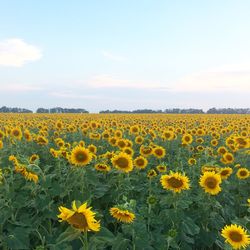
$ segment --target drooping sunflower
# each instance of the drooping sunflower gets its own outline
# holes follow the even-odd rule
[[[92,159],[92,154],[89,150],[85,148],[80,146],[76,146],[76,147],[72,149],[70,159],[71,163],[77,166],[84,166],[88,164]]]
[[[156,176],[157,176],[157,172],[153,169],[150,169],[147,173],[147,177],[151,179]]]
[[[233,248],[234,249],[246,248],[250,243],[250,237],[247,233],[247,232],[242,226],[234,224],[230,224],[232,225],[226,225],[222,230],[221,234],[225,239],[226,243],[229,243]]]
[[[200,186],[204,188],[205,192],[210,194],[213,195],[217,195],[221,190],[221,189],[220,185],[222,181],[221,180],[221,176],[213,171],[205,171],[201,177],[199,182]]]
[[[146,168],[147,164],[148,164],[148,160],[144,157],[143,156],[139,156],[135,158],[134,161],[134,165],[138,168],[142,169]]]
[[[121,209],[117,207],[113,207],[109,210],[112,217],[113,217],[119,221],[125,223],[131,223],[133,222],[135,218],[135,214],[133,212],[126,210]]]
[[[90,231],[98,232],[100,229],[100,221],[95,220],[95,213],[91,210],[92,208],[91,207],[87,207],[87,202],[83,203],[81,206],[77,207],[75,201],[73,201],[72,208],[73,209],[69,209],[65,207],[61,206],[59,208],[60,213],[58,216],[60,222],[65,221],[67,222],[75,228],[78,229],[83,232]]]
[[[231,175],[233,171],[232,168],[228,167],[224,167],[226,168],[222,168],[220,171],[221,180],[222,179],[226,179]]]
[[[32,163],[30,164],[34,163],[38,158],[39,160],[39,156],[36,154],[35,154],[31,155],[31,157],[29,159],[29,163]]]
[[[104,172],[109,172],[111,170],[110,166],[109,166],[106,164],[101,163],[97,163],[95,166],[95,168],[97,171]]]
[[[123,152],[120,152],[120,153],[114,156],[111,160],[112,163],[114,167],[123,172],[127,173],[133,170],[133,164],[132,157],[129,155]]]
[[[176,193],[180,193],[182,190],[186,190],[190,189],[189,178],[186,176],[180,173],[176,172],[177,173],[172,172],[171,171],[169,175],[162,175],[161,179],[160,180],[162,185],[164,189],[170,190]]]
[[[237,172],[237,177],[240,179],[247,179],[250,175],[250,171],[246,168],[239,168]]]

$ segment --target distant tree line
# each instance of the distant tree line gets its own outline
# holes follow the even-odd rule
[[[33,111],[27,109],[21,108],[16,108],[18,107],[12,108],[8,107],[4,106],[0,108],[0,113],[33,113]]]
[[[79,108],[66,108],[57,107],[49,109],[42,108],[38,108],[36,112],[37,113],[90,113],[87,110]]]
[[[194,108],[184,109],[175,108],[171,109],[160,110],[144,109],[139,109],[131,111],[121,110],[107,110],[101,111],[98,113],[113,114],[111,113],[130,114],[152,114],[156,113],[169,114],[250,114],[250,108],[223,108],[215,109],[217,108],[212,108],[205,112],[201,109],[192,109]],[[35,113],[88,113],[90,112],[86,110],[81,108],[66,108],[57,107],[48,109],[44,108],[38,108]],[[33,111],[27,109],[21,108],[16,108],[18,107],[12,108],[4,106],[0,108],[0,113],[33,113]]]
[[[236,108],[237,109],[229,108],[222,108],[220,109],[212,108],[205,112],[201,109],[192,109],[194,108],[184,109],[174,108],[172,109],[159,110],[143,109],[130,111],[112,110],[114,111],[107,110],[98,112],[101,113],[118,113],[127,114],[127,113],[131,114],[144,113],[149,114],[153,113],[178,114],[250,114],[250,109],[248,108],[240,108],[242,109]]]

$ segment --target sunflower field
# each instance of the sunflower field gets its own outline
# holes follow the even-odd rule
[[[125,249],[152,250],[182,249],[186,250],[227,249],[250,249],[250,115],[187,115],[141,114],[0,114],[0,249],[73,250],[83,249],[95,250],[104,249],[121,250]]]

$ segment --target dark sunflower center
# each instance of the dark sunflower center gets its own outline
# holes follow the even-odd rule
[[[175,188],[179,188],[183,186],[183,181],[178,179],[174,177],[170,177],[172,178],[168,179],[168,182],[171,187]]]
[[[237,242],[241,242],[242,240],[242,236],[239,232],[233,231],[231,232],[230,232],[229,236],[232,241]]]
[[[163,153],[164,152],[160,149],[156,149],[155,152],[157,155],[161,156]]]
[[[209,177],[207,178],[205,183],[208,188],[213,189],[216,187],[217,183],[216,179],[212,177]]]
[[[190,141],[190,137],[185,137],[185,141],[189,142]]]
[[[88,225],[85,215],[77,212],[75,214],[68,219],[68,222],[76,228],[81,229],[87,229],[88,227]]]
[[[14,130],[13,133],[14,136],[19,136],[19,131],[18,130]]]
[[[87,158],[86,154],[85,154],[82,152],[78,152],[76,155],[76,159],[79,161],[85,161]]]
[[[116,160],[116,164],[121,168],[127,168],[128,166],[128,160],[125,158],[122,157]]]
[[[240,171],[240,176],[246,176],[247,174],[247,172],[243,170],[244,171]]]
[[[143,159],[139,159],[136,161],[137,165],[142,166],[144,165],[144,160]]]
[[[229,172],[228,170],[223,170],[221,173],[222,176],[225,176],[230,173]]]

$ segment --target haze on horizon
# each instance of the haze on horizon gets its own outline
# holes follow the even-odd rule
[[[172,1],[168,0],[108,1],[65,1],[0,0],[0,106],[20,107],[35,110],[39,107],[49,108],[53,107],[84,108],[92,112],[109,109],[130,110],[147,108],[151,109],[180,108],[200,108],[206,110],[212,107],[250,108],[250,82],[250,1],[245,0],[239,1],[230,0],[212,1]]]

